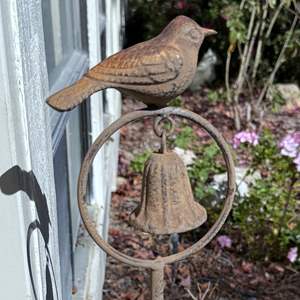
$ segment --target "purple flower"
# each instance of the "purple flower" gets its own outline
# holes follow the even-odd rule
[[[299,152],[300,140],[300,131],[299,131],[287,135],[282,139],[279,145],[279,146],[281,149],[281,154],[285,156],[291,157],[293,158],[297,156]]]
[[[291,247],[289,251],[287,257],[290,262],[293,263],[297,260],[298,254],[298,248],[296,247]]]
[[[244,131],[242,131],[236,134],[235,135],[233,139],[233,146],[235,149],[239,147],[241,143],[247,143],[251,144],[255,146],[257,145],[259,140],[259,136],[254,132]]]
[[[231,248],[232,244],[232,240],[226,235],[222,235],[217,238],[217,242],[218,242],[221,248]]]
[[[288,157],[295,158],[293,161],[295,164],[298,172],[300,172],[300,130],[295,132],[287,135],[283,138],[279,144],[281,154]]]

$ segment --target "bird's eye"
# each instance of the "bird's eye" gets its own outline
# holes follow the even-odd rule
[[[198,30],[194,29],[190,30],[188,34],[190,38],[194,41],[199,41],[200,39],[200,32]]]

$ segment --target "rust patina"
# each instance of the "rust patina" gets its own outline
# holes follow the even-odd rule
[[[81,168],[78,184],[78,200],[79,208],[83,222],[88,232],[98,246],[102,248],[105,252],[121,262],[128,264],[135,267],[140,267],[152,269],[151,296],[151,300],[164,300],[163,292],[164,288],[164,268],[166,264],[170,264],[183,259],[198,252],[212,240],[221,228],[230,212],[235,194],[235,172],[233,160],[230,148],[218,130],[202,117],[192,112],[179,108],[171,107],[167,107],[157,110],[147,110],[132,112],[120,118],[104,130],[91,146],[86,155]],[[194,122],[210,134],[221,150],[226,164],[228,180],[226,197],[223,208],[219,217],[215,223],[201,239],[193,245],[181,252],[165,257],[158,257],[152,260],[147,259],[145,260],[132,257],[126,255],[112,247],[109,243],[102,238],[97,231],[97,227],[89,215],[87,203],[85,199],[87,194],[87,189],[88,175],[94,159],[97,153],[101,148],[111,137],[111,136],[121,128],[136,120],[140,120],[146,117],[155,117],[168,118],[172,115],[176,115],[185,118]],[[200,219],[204,216],[200,214]]]
[[[86,229],[97,245],[110,255],[121,262],[137,267],[152,269],[151,296],[152,300],[163,300],[164,280],[164,268],[166,264],[174,263],[198,252],[209,243],[221,228],[225,221],[231,209],[235,191],[235,174],[232,156],[229,148],[223,137],[210,123],[200,116],[192,112],[179,108],[165,107],[169,101],[180,95],[190,84],[196,72],[198,52],[205,37],[216,33],[214,30],[203,28],[186,16],[179,16],[169,23],[159,35],[152,39],[123,50],[109,57],[90,70],[79,80],[71,86],[64,89],[49,97],[47,101],[50,106],[61,111],[72,109],[94,93],[107,88],[114,88],[146,104],[148,108],[144,110],[130,113],[120,118],[104,130],[92,145],[88,151],[83,162],[78,182],[78,203],[81,216]],[[97,153],[116,131],[134,121],[149,117],[156,117],[154,129],[156,133],[162,140],[161,152],[152,154],[145,167],[141,203],[131,216],[132,223],[138,228],[154,234],[167,234],[186,231],[199,226],[207,219],[206,209],[194,201],[190,184],[184,164],[176,154],[168,151],[166,141],[168,133],[164,130],[159,130],[159,122],[163,119],[168,119],[174,127],[173,114],[194,122],[209,133],[221,149],[226,164],[228,177],[227,193],[223,208],[219,217],[215,223],[197,243],[181,252],[165,257],[158,257],[152,260],[144,260],[128,256],[115,249],[98,234],[96,225],[89,215],[86,199],[89,170]]]
[[[164,107],[171,100],[182,93],[190,84],[193,80],[196,69],[199,49],[205,37],[216,33],[214,30],[203,28],[190,18],[183,16],[178,16],[167,25],[159,35],[147,41],[135,45],[129,48],[123,50],[107,58],[91,69],[79,80],[75,84],[60,91],[49,97],[47,101],[50,106],[57,110],[63,111],[72,109],[95,92],[108,88],[114,88],[125,94],[126,94],[151,106]]]
[[[207,219],[207,214],[205,208],[198,203],[194,201],[192,190],[186,168],[182,160],[176,153],[167,150],[166,141],[166,136],[173,132],[174,122],[169,115],[167,119],[172,126],[171,130],[159,129],[158,124],[163,120],[159,117],[154,124],[154,131],[161,139],[161,148],[159,153],[152,153],[144,165],[141,201],[139,205],[130,216],[131,224],[136,228],[145,232],[156,234],[168,234],[184,232],[191,230],[203,224]]]

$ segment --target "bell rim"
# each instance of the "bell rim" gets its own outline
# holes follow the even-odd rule
[[[185,226],[185,229],[180,229],[181,227],[177,227],[177,231],[175,228],[174,230],[175,226],[171,226],[165,229],[169,229],[166,231],[160,231],[151,226],[148,225],[150,224],[145,224],[144,228],[137,220],[137,218],[135,214],[135,210],[130,214],[129,221],[130,225],[131,225],[136,229],[146,233],[161,235],[169,235],[175,233],[183,233],[188,232],[194,230],[198,228],[206,222],[208,218],[206,209],[198,203],[196,203],[200,206],[197,208],[202,215],[201,218],[196,219],[195,223],[187,226],[182,224],[182,228],[183,227]]]

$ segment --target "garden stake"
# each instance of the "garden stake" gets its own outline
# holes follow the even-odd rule
[[[174,107],[167,107],[157,110],[144,110],[128,113],[117,120],[103,131],[88,150],[82,165],[78,182],[78,205],[83,222],[88,232],[98,246],[102,248],[105,252],[121,262],[136,267],[147,268],[151,270],[151,300],[164,300],[163,292],[165,284],[164,279],[164,268],[166,264],[170,264],[183,259],[198,252],[211,241],[222,227],[231,209],[235,191],[235,169],[230,149],[225,140],[215,127],[202,117],[190,111]],[[206,221],[207,216],[204,207],[194,201],[188,177],[182,161],[177,155],[167,150],[167,137],[172,132],[175,123],[171,116],[178,116],[194,122],[208,133],[215,141],[221,150],[226,164],[228,181],[226,197],[223,208],[216,222],[200,240],[190,247],[181,252],[164,257],[159,257],[154,260],[133,258],[115,249],[100,236],[94,223],[89,217],[86,199],[88,175],[94,159],[97,153],[116,131],[134,121],[140,120],[146,117],[155,117],[154,128],[155,133],[161,138],[161,146],[160,153],[153,153],[146,164],[144,172],[143,183],[142,200],[139,206],[131,215],[131,221],[136,227],[144,231],[157,234],[167,234],[187,231],[199,226]],[[172,124],[170,129],[163,126],[163,120]]]

